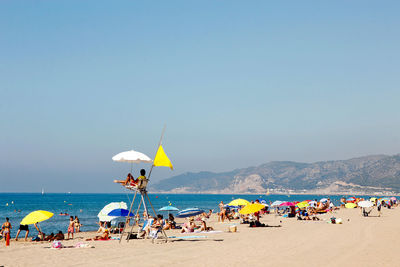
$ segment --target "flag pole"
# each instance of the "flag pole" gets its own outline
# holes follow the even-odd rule
[[[163,137],[165,132],[166,127],[166,123],[163,128],[159,143],[157,147],[157,149],[156,154],[158,150],[158,149],[160,146],[162,142]],[[154,161],[149,172],[148,178],[147,178],[149,181],[152,171],[152,170],[154,166]]]

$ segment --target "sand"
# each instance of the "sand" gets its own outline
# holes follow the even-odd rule
[[[5,247],[4,240],[0,246],[0,266],[129,266],[163,266],[167,264],[175,266],[243,266],[247,265],[258,266],[398,266],[400,261],[400,254],[398,250],[400,246],[400,208],[388,210],[384,208],[382,217],[377,217],[377,212],[373,211],[370,217],[362,217],[359,209],[343,209],[336,211],[332,214],[320,215],[321,221],[299,221],[294,218],[286,218],[278,217],[272,214],[263,216],[261,222],[271,225],[282,225],[282,227],[250,228],[246,225],[238,225],[238,233],[227,233],[230,223],[217,223],[215,215],[209,225],[223,232],[212,234],[194,234],[208,237],[203,239],[170,239],[168,243],[157,242],[153,244],[150,240],[130,240],[128,244],[124,239],[120,244],[118,240],[104,241],[83,241],[88,237],[92,237],[95,233],[78,233],[74,240],[62,241],[64,246],[72,246],[79,242],[87,242],[95,248],[74,248],[50,249],[50,243],[12,242],[10,247]],[[332,216],[343,219],[343,225],[328,224],[327,220]],[[186,236],[175,230],[171,230],[166,232],[170,236]]]

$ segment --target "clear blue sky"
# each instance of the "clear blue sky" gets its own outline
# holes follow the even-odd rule
[[[111,162],[112,155],[132,148],[154,156],[163,125],[168,125],[163,146],[175,166],[175,171],[158,167],[153,174],[154,181],[189,171],[224,171],[280,160],[308,162],[355,157],[370,154],[395,154],[400,152],[400,52],[400,1],[97,1],[70,1],[0,1],[0,170],[1,192],[31,191],[76,192],[123,192],[112,180],[126,175],[129,169],[126,164]]]

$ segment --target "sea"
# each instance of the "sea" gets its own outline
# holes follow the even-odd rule
[[[61,231],[66,232],[69,224],[69,216],[61,216],[60,213],[67,213],[68,215],[77,216],[82,224],[81,231],[93,231],[98,229],[98,213],[104,206],[111,202],[126,202],[129,209],[129,204],[133,198],[133,194],[83,194],[47,193],[43,194],[39,193],[0,193],[0,223],[5,222],[5,218],[9,217],[12,227],[11,236],[14,237],[19,227],[20,221],[29,213],[36,210],[45,210],[54,213],[54,216],[47,220],[40,223],[41,230],[46,234],[55,233]],[[264,199],[269,203],[276,200],[285,201],[298,201],[320,199],[328,196],[335,205],[339,205],[341,198],[350,196],[335,195],[326,196],[316,195],[252,195],[220,194],[149,194],[150,201],[157,212],[166,216],[167,212],[158,211],[161,207],[168,206],[173,206],[181,210],[194,207],[200,208],[207,211],[211,208],[215,212],[219,211],[218,204],[222,201],[227,204],[234,199],[241,198],[251,201],[258,199]],[[37,231],[30,225],[30,236],[37,235]],[[138,207],[138,201],[139,197],[137,197],[134,204],[134,210]],[[26,232],[21,232],[20,237],[24,236]],[[360,197],[368,198],[371,196],[355,196]]]

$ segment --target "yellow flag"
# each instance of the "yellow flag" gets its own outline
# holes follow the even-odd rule
[[[173,167],[173,166],[171,162],[165,153],[163,147],[160,145],[156,154],[153,165],[156,166],[161,166],[170,167],[172,171]]]

